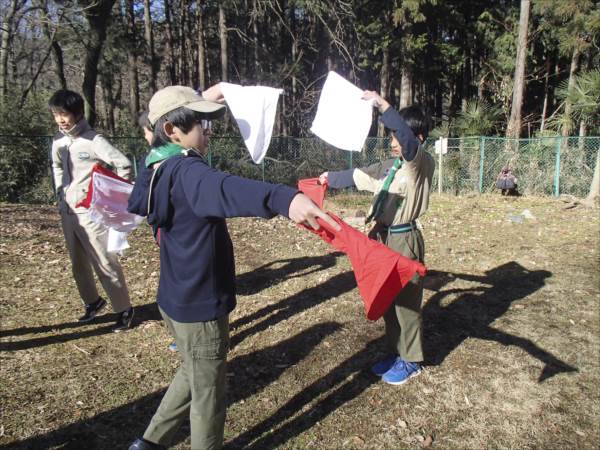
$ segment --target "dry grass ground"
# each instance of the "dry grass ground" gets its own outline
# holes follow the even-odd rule
[[[434,448],[595,449],[600,441],[600,287],[599,256],[600,222],[597,209],[567,208],[557,199],[481,197],[462,198],[435,196],[424,222],[429,274],[426,280],[424,315],[427,361],[423,374],[401,387],[385,385],[369,373],[368,366],[384,353],[382,322],[367,322],[347,258],[333,252],[315,236],[283,220],[231,219],[230,230],[236,247],[239,288],[238,306],[231,317],[232,347],[229,357],[226,438],[229,449],[369,449]],[[1,318],[0,341],[0,449],[121,449],[143,431],[179,363],[177,354],[166,349],[171,340],[158,316],[153,300],[158,278],[158,253],[145,226],[130,239],[132,246],[123,260],[129,287],[138,312],[139,326],[124,334],[111,334],[112,314],[101,315],[95,323],[82,326],[75,322],[82,309],[72,278],[57,215],[51,206],[0,205]],[[364,198],[337,197],[326,205],[343,216],[352,215]],[[175,449],[189,448],[187,424],[178,436]],[[526,209],[534,216],[516,223],[508,219]]]

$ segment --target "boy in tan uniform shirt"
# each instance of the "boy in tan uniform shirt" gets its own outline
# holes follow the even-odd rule
[[[118,175],[129,180],[131,176],[131,165],[129,160],[103,137],[95,132],[83,117],[84,105],[82,97],[74,91],[60,90],[53,94],[48,103],[55,121],[59,127],[59,133],[55,136],[52,146],[52,169],[62,227],[72,266],[73,275],[85,308],[85,314],[79,318],[80,322],[90,322],[106,304],[106,300],[99,296],[93,275],[92,267],[111,302],[113,310],[119,315],[113,331],[117,332],[125,330],[131,327],[134,314],[122,268],[115,253],[107,253],[108,228],[93,222],[89,219],[87,208],[75,206],[86,197],[93,167],[97,163],[113,167]]]
[[[373,220],[373,226],[368,235],[407,257],[424,263],[424,242],[417,220],[427,210],[435,163],[432,157],[421,146],[428,134],[428,120],[418,107],[413,106],[397,111],[390,107],[389,103],[372,91],[365,91],[363,98],[367,100],[373,99],[373,103],[382,114],[381,119],[385,126],[391,130],[391,148],[394,158],[360,169],[323,173],[319,180],[333,188],[342,188],[351,186],[377,194],[366,222]],[[417,274],[401,292],[384,315],[388,355],[372,367],[372,371],[387,383],[398,385],[419,374],[423,360],[421,310],[423,288],[422,279]]]

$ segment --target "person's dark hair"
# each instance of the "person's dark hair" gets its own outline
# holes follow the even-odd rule
[[[148,111],[143,111],[139,114],[138,119],[138,125],[143,128],[148,128],[146,129],[152,130],[153,127],[151,125],[148,118]]]
[[[77,117],[83,115],[84,111],[84,101],[80,94],[76,92],[68,90],[58,90],[49,98],[48,105],[51,110],[63,110],[71,113]]]
[[[154,148],[170,143],[171,141],[164,131],[164,125],[166,122],[170,122],[175,126],[182,130],[184,133],[188,133],[197,124],[208,117],[204,114],[182,107],[180,107],[160,117],[153,126],[153,138],[151,147]]]
[[[401,109],[400,108],[399,113],[400,117],[404,120],[407,125],[413,132],[417,137],[420,133],[423,137],[423,140],[427,139],[429,133],[430,125],[430,121],[423,111],[418,105],[412,105]]]

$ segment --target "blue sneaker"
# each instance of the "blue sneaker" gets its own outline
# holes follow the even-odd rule
[[[178,351],[177,345],[176,342],[172,342],[168,347],[169,350],[174,352]]]
[[[383,381],[389,384],[395,385],[399,385],[403,384],[411,378],[418,375],[421,371],[421,365],[418,363],[405,361],[398,357],[395,363],[392,368],[385,373],[382,377]]]
[[[389,370],[393,367],[397,359],[399,359],[398,355],[394,354],[388,354],[384,359],[378,362],[371,367],[372,372],[377,376],[381,376],[385,374]]]

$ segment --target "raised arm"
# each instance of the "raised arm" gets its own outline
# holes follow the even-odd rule
[[[374,91],[365,91],[362,98],[366,100],[373,100],[373,106],[377,108],[381,115],[381,119],[385,126],[391,130],[401,146],[402,156],[405,161],[411,161],[415,158],[420,142],[418,138],[399,115],[398,111],[391,107],[389,103]]]

